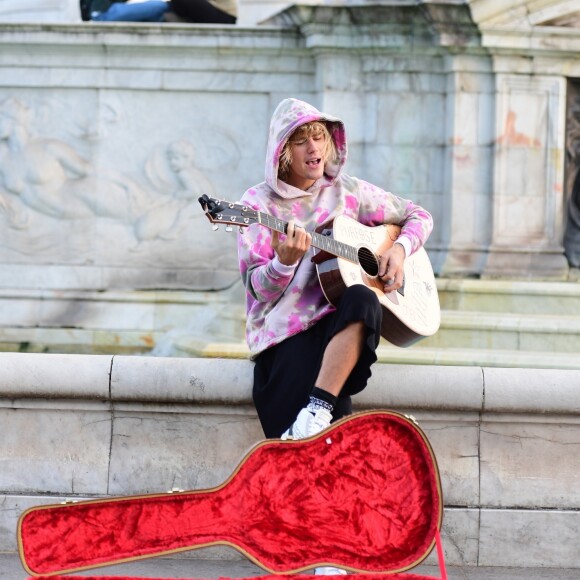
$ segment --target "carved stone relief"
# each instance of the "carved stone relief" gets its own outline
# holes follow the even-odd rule
[[[0,261],[5,263],[68,264],[140,268],[185,268],[212,269],[225,265],[236,274],[235,236],[217,236],[211,239],[215,255],[208,262],[204,244],[210,227],[197,201],[200,194],[216,195],[216,189],[209,175],[227,166],[235,169],[241,155],[234,138],[221,130],[209,127],[194,127],[185,136],[181,127],[144,137],[142,126],[134,134],[130,125],[141,125],[140,110],[133,110],[122,99],[100,104],[97,119],[88,114],[81,120],[65,117],[60,122],[67,128],[56,133],[53,127],[42,124],[42,108],[59,109],[53,104],[30,102],[14,96],[0,101],[0,223],[7,227],[0,228]],[[203,164],[199,154],[203,142]]]
[[[128,220],[135,219],[146,205],[151,203],[150,195],[134,181],[122,173],[108,169],[97,172],[95,167],[78,153],[73,146],[59,139],[36,137],[30,131],[30,109],[18,99],[10,98],[0,104],[0,125],[2,186],[6,193],[18,198],[23,205],[46,216],[61,219],[81,219],[96,216]],[[100,198],[94,193],[107,190],[107,197]],[[22,217],[13,224],[25,228]]]
[[[139,243],[133,250],[142,248],[142,242],[157,240],[176,240],[192,220],[197,220],[201,215],[198,199],[203,193],[215,197],[215,188],[195,164],[195,154],[193,145],[187,139],[179,139],[169,144],[163,154],[156,150],[149,158],[146,167],[146,172],[152,185],[159,191],[170,192],[160,196],[153,206],[144,211],[134,223],[134,233]],[[167,169],[171,171],[172,176],[167,174]]]

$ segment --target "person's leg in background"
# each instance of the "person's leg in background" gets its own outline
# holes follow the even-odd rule
[[[91,17],[93,21],[114,22],[163,22],[165,14],[169,9],[169,3],[162,0],[148,0],[143,2],[129,3],[125,3],[119,2],[112,4],[108,10],[96,16]]]

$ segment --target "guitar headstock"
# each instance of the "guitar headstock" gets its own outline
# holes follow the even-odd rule
[[[210,222],[214,225],[214,229],[218,229],[218,224],[225,224],[229,226],[235,225],[241,227],[246,227],[254,223],[259,223],[259,219],[258,212],[247,205],[220,200],[216,198],[211,198],[206,195],[202,195],[198,200]],[[225,229],[232,230],[229,227]]]

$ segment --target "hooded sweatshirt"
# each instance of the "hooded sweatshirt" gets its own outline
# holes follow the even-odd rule
[[[421,207],[360,179],[347,175],[342,171],[347,157],[347,148],[345,128],[341,120],[318,110],[305,102],[294,99],[285,99],[279,104],[272,117],[269,132],[265,172],[265,181],[247,190],[240,201],[255,209],[287,222],[291,219],[311,233],[322,226],[330,226],[334,218],[341,214],[348,216],[367,226],[374,226],[388,223],[403,226],[397,242],[404,246],[407,256],[416,251],[425,243],[432,229],[432,216]],[[251,225],[238,235],[238,252],[241,275],[245,286],[247,319],[246,336],[252,359],[263,351],[312,326],[335,309],[325,298],[312,260],[315,250],[311,247],[296,266],[286,266],[280,262],[271,246],[272,231],[257,223]],[[334,142],[338,155],[337,159],[325,165],[324,175],[305,192],[278,179],[279,158],[286,141],[299,126],[312,121],[325,121]]]

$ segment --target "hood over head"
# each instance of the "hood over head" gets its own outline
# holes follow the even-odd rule
[[[298,99],[288,98],[280,103],[273,114],[270,125],[266,159],[265,174],[266,183],[280,196],[286,198],[293,198],[311,195],[315,190],[332,185],[336,180],[346,161],[347,153],[346,133],[343,122],[336,117],[321,112],[311,105]],[[327,162],[324,171],[324,176],[320,179],[306,192],[290,185],[278,179],[279,158],[285,144],[294,131],[300,126],[313,121],[320,121],[325,122],[334,142],[338,156],[336,160]]]

